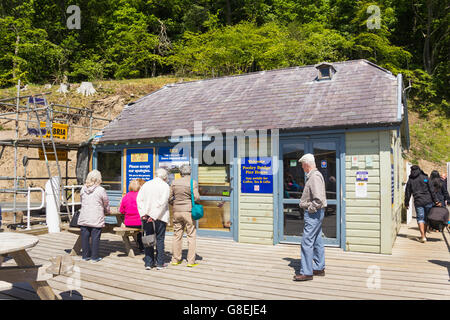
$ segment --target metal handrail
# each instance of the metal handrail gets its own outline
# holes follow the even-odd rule
[[[71,189],[72,191],[71,199],[71,203],[65,203],[64,199],[63,201],[62,199],[63,205],[68,205],[72,206],[72,217],[70,217],[70,219],[72,218],[75,212],[75,205],[81,205],[81,202],[74,202],[74,191],[76,188],[80,188],[80,189],[84,186],[82,185],[73,185],[69,186],[64,186],[64,189]],[[69,212],[68,213],[69,215]]]
[[[27,226],[26,230],[31,230],[30,223],[31,222],[30,220],[31,210],[39,210],[43,208],[45,204],[45,192],[42,188],[36,187],[33,188],[29,187],[28,186],[27,199]],[[39,207],[33,208],[31,207],[30,198],[30,193],[33,191],[41,191],[42,197],[41,201],[41,205]]]

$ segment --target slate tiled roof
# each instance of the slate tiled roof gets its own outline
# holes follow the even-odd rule
[[[167,85],[126,107],[121,114],[104,129],[103,136],[98,142],[108,142],[170,137],[174,129],[186,129],[193,134],[195,121],[202,121],[203,130],[208,127],[214,127],[224,132],[228,129],[288,129],[305,130],[329,128],[358,127],[365,127],[394,124],[400,122],[397,118],[397,78],[387,71],[365,60],[350,61],[333,63],[336,72],[331,80],[316,81],[317,69],[313,66],[297,67],[216,78]]]

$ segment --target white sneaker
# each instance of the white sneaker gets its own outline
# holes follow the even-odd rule
[[[421,238],[420,242],[422,243],[426,243],[427,241],[428,240],[424,237],[425,238]]]

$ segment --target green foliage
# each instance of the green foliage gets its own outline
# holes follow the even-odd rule
[[[450,65],[449,53],[450,41],[450,16],[447,2],[438,0],[185,0],[71,0],[61,1],[39,0],[0,0],[0,87],[14,86],[19,79],[24,83],[60,82],[68,75],[70,81],[140,78],[175,73],[182,75],[219,76],[300,65],[313,64],[322,61],[334,61],[365,58],[393,72],[404,74],[405,83],[411,82],[410,107],[425,116],[433,110],[450,117],[449,101]],[[81,12],[81,30],[69,30],[66,25],[68,5],[79,5]],[[368,28],[372,13],[369,9],[374,4],[380,9],[380,28]]]
[[[102,80],[104,76],[105,63],[104,60],[97,60],[100,58],[97,56],[93,56],[94,60],[88,59],[84,59],[78,63],[74,63],[73,66],[74,71],[70,73],[71,78],[78,81],[89,81]]]
[[[427,121],[418,121],[410,126],[410,133],[413,143],[411,147],[411,155],[413,159],[425,159],[437,163],[443,163],[450,162],[450,154],[448,151],[450,144],[450,135],[447,133],[450,132],[450,124],[447,117],[434,113],[433,116]]]
[[[158,43],[158,36],[148,33],[149,26],[147,18],[143,13],[139,12],[129,4],[126,3],[115,11],[111,23],[110,30],[107,31],[106,53],[109,61],[107,65],[108,70],[113,77],[117,79],[144,77],[148,77],[153,62],[157,62],[162,65],[163,58],[155,54]]]

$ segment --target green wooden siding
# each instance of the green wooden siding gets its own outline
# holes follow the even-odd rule
[[[346,133],[346,246],[347,250],[354,251],[391,254],[393,245],[401,224],[402,200],[404,195],[402,182],[404,169],[401,154],[401,138],[396,130],[374,132]],[[368,171],[368,179],[367,198],[356,198],[355,189],[356,171]],[[352,156],[358,156],[358,166],[352,166]],[[372,157],[372,167],[366,167],[366,160],[368,156]],[[390,170],[394,164],[394,175]],[[392,186],[394,186],[394,194],[392,199]]]
[[[274,217],[273,194],[247,194],[241,193],[241,185],[239,182],[238,193],[239,223],[239,242],[273,245],[274,229]],[[241,140],[238,140],[238,169],[239,167],[238,181],[241,182],[241,174],[240,170],[241,166],[241,159],[249,155],[248,145],[257,146],[256,139],[252,138],[245,141]],[[258,156],[271,156],[270,149],[268,147],[268,154]],[[270,147],[270,138],[268,143]]]
[[[381,214],[380,210],[381,204],[380,181],[380,145],[379,132],[358,132],[346,134],[346,222],[346,249],[350,251],[354,251],[376,253],[380,253],[381,243],[380,239],[381,229],[380,222]],[[355,191],[356,171],[368,171],[368,184],[367,189],[369,195],[365,198],[356,198]],[[352,166],[352,156],[358,156],[358,166]],[[372,157],[372,166],[366,167],[366,156]]]

